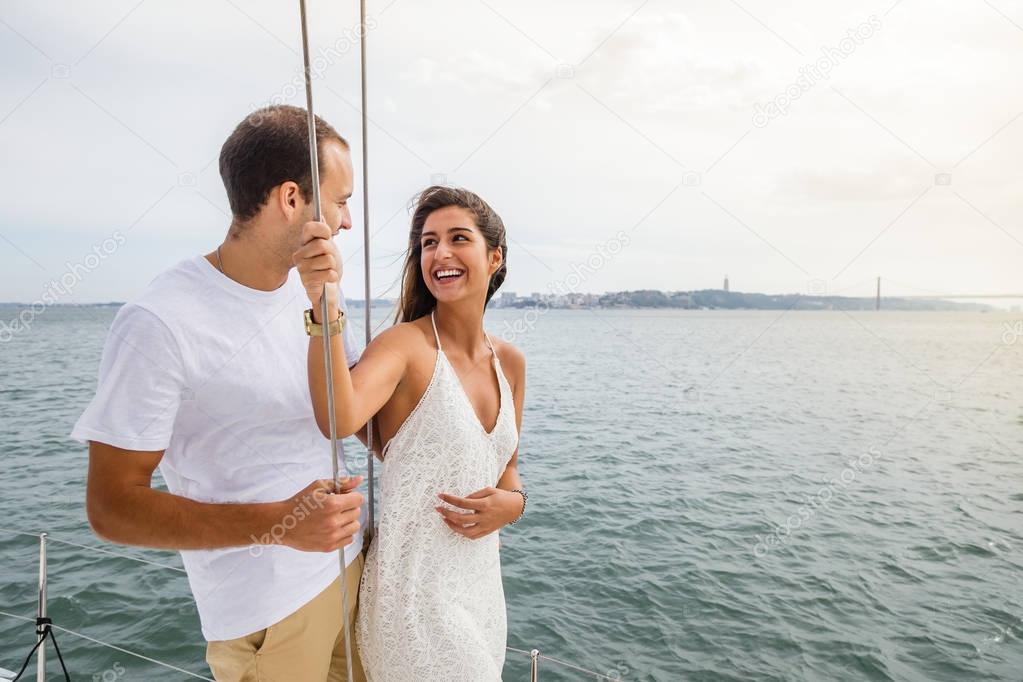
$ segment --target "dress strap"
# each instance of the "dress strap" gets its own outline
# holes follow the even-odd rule
[[[438,331],[436,325],[434,313],[436,311],[431,311],[431,322],[433,329],[437,346],[438,351],[442,350]]]
[[[435,320],[435,311],[431,311],[431,322],[438,350],[442,350],[440,339]],[[494,358],[497,358],[497,354],[495,349],[488,334],[484,330],[484,335],[487,345],[491,351]]]

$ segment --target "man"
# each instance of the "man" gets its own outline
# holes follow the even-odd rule
[[[233,216],[226,240],[211,253],[182,262],[157,277],[137,300],[124,306],[115,318],[104,349],[96,395],[74,428],[72,437],[89,443],[87,510],[90,523],[100,538],[124,544],[180,550],[208,644],[206,658],[217,680],[244,682],[258,680],[316,681],[345,679],[346,667],[337,549],[344,546],[350,623],[354,623],[361,567],[363,497],[355,489],[362,477],[350,479],[333,495],[329,449],[314,416],[307,377],[308,335],[324,329],[304,321],[307,297],[291,259],[301,245],[301,228],[313,215],[306,111],[295,107],[275,105],[253,113],[237,126],[221,149],[220,168]],[[326,122],[316,119],[323,221],[336,233],[352,226],[347,202],[353,192],[353,169],[347,142]],[[152,473],[158,465],[169,492],[151,488]],[[353,639],[353,675],[364,680]],[[346,350],[355,347],[352,331],[344,328]],[[353,366],[358,355],[349,350],[347,361]]]

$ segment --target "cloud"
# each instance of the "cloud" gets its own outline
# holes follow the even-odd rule
[[[394,258],[407,239],[406,201],[438,174],[479,191],[500,209],[515,237],[535,254],[514,246],[510,288],[535,291],[578,259],[573,255],[644,219],[630,249],[591,281],[592,287],[685,289],[717,285],[726,268],[746,289],[802,291],[806,277],[735,218],[808,269],[827,277],[847,262],[943,171],[953,179],[918,203],[844,275],[852,281],[892,271],[920,288],[973,288],[978,272],[991,272],[987,283],[1017,279],[1021,248],[990,222],[1017,233],[1023,221],[1023,176],[1016,158],[1023,132],[1023,90],[1014,86],[1023,64],[1020,3],[995,3],[1011,21],[986,5],[902,3],[884,17],[882,30],[764,130],[752,127],[753,106],[779,93],[825,45],[833,45],[872,10],[831,0],[808,7],[747,5],[754,18],[729,3],[686,4],[609,0],[491,0],[475,3],[440,0],[435,3],[398,2],[379,15],[369,38],[370,185],[376,283],[395,280]],[[281,92],[300,66],[297,12],[288,2],[223,2],[137,3],[126,0],[86,12],[69,3],[24,3],[7,7],[0,17],[25,38],[0,25],[0,61],[19,66],[0,72],[1,181],[15,199],[0,207],[0,233],[46,267],[47,273],[0,240],[0,300],[32,300],[65,261],[78,259],[95,241],[143,216],[113,266],[75,289],[76,301],[127,299],[175,260],[211,249],[226,229],[223,193],[213,160],[228,132],[250,108]],[[360,155],[358,51],[350,50],[316,85],[316,110],[344,132]],[[355,4],[315,3],[312,35],[314,47],[330,45],[357,21]],[[347,277],[361,283],[360,236],[345,235],[341,252],[354,256]],[[688,171],[701,183],[684,187],[645,219]],[[924,262],[913,257],[913,241],[937,237]],[[70,64],[69,78],[54,78],[53,63]],[[178,186],[182,172],[198,177],[195,186]],[[361,220],[358,189],[354,219]],[[145,211],[171,187],[156,209]]]
[[[754,93],[763,87],[763,73],[754,55],[727,49],[728,37],[722,37],[722,44],[709,50],[705,36],[700,36],[692,21],[680,12],[656,13],[652,11],[635,16],[615,34],[607,42],[579,72],[581,79],[608,98],[633,104],[647,115],[668,116],[675,114],[714,111],[748,105]]]
[[[927,177],[922,176],[918,167],[909,168],[907,163],[894,162],[889,165],[868,169],[835,168],[818,170],[802,169],[792,171],[777,184],[777,191],[795,200],[838,202],[873,202],[894,199],[911,199],[919,193]]]

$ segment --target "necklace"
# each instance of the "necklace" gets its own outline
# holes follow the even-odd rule
[[[220,251],[222,246],[218,245],[216,252],[218,268],[222,274],[226,274],[224,271],[222,264],[221,255]]]

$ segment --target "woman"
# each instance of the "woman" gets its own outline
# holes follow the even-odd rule
[[[380,682],[399,680],[470,682],[501,679],[506,643],[506,619],[497,530],[522,516],[526,498],[517,469],[517,445],[523,407],[525,360],[511,344],[492,340],[483,330],[484,308],[506,277],[506,236],[502,220],[480,197],[466,190],[434,186],[419,195],[413,216],[396,325],[373,340],[351,372],[340,362],[333,368],[338,436],[353,434],[372,417],[384,447],[378,532],[368,554],[360,593],[357,641],[368,680]],[[316,294],[326,282],[339,282],[340,259],[321,229],[310,223],[297,263],[317,312]],[[327,427],[324,371],[318,354],[310,354],[310,385],[318,423]],[[342,335],[332,336],[336,357],[343,358]]]

